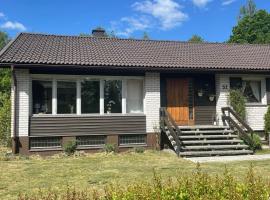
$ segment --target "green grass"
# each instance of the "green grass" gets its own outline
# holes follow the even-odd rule
[[[257,150],[255,154],[258,155],[266,154],[270,154],[270,149],[269,148],[267,149]]]
[[[103,153],[91,154],[81,157],[58,157],[44,158],[36,157],[28,159],[20,159],[8,161],[0,161],[0,199],[15,199],[19,193],[29,193],[34,192],[40,189],[50,189],[65,190],[67,186],[73,186],[77,188],[83,189],[91,187],[100,188],[106,184],[113,182],[117,182],[121,184],[125,184],[133,182],[137,180],[151,179],[153,175],[153,169],[164,177],[174,177],[176,173],[183,172],[190,173],[195,170],[197,164],[177,157],[173,154],[163,152],[151,151],[147,151],[141,154],[137,153],[107,154]],[[247,171],[250,166],[251,162],[244,161],[242,162],[234,162],[226,164],[227,168],[237,177],[241,179],[245,176]],[[264,177],[270,177],[270,160],[253,162],[255,171]],[[225,163],[210,163],[208,164],[201,164],[201,169],[212,174],[220,174],[224,172]]]

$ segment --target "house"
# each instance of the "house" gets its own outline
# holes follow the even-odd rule
[[[235,135],[229,134],[219,142],[217,140],[224,137],[224,133],[231,133],[231,129],[224,124],[222,108],[228,106],[228,96],[230,88],[241,87],[246,99],[247,123],[254,131],[264,131],[264,118],[270,98],[270,45],[260,45],[212,43],[192,43],[172,41],[121,39],[103,37],[104,31],[100,30],[93,30],[93,37],[52,35],[28,33],[21,33],[0,52],[0,66],[12,68],[12,125],[13,153],[29,154],[38,153],[44,155],[48,155],[61,151],[63,145],[68,141],[77,139],[78,143],[78,149],[93,152],[100,150],[105,143],[115,144],[120,151],[136,146],[142,146],[146,148],[155,148],[159,138],[158,133],[160,129],[160,108],[164,108],[171,116],[173,124],[179,126],[181,132],[187,131],[192,132],[201,131],[223,133],[210,143],[217,143],[216,149],[222,149],[227,141],[231,139],[226,148],[235,153],[250,153],[241,143]],[[161,139],[172,143],[179,142],[174,136],[164,134]],[[193,136],[200,138],[203,134]],[[210,133],[207,137],[211,139]]]

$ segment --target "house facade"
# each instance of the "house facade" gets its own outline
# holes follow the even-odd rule
[[[67,141],[76,140],[78,144],[78,149],[92,152],[99,151],[106,144],[113,144],[121,151],[140,146],[147,148],[154,148],[159,147],[160,117],[160,108],[164,106],[179,126],[191,126],[204,125],[219,126],[223,125],[221,108],[229,105],[228,97],[230,89],[241,89],[246,99],[247,123],[256,131],[264,131],[264,118],[270,98],[269,94],[270,90],[270,45],[243,45],[207,43],[203,44],[198,44],[170,41],[154,41],[105,38],[99,33],[99,37],[60,36],[40,34],[22,33],[1,51],[0,56],[1,67],[8,67],[12,69],[12,124],[13,152],[25,154],[37,153],[47,155],[61,151]]]

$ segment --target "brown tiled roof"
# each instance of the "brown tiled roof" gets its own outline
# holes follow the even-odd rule
[[[195,43],[168,41],[140,40],[126,39],[100,38],[75,36],[64,36],[40,34],[22,33],[0,54],[0,63],[27,64],[65,65],[82,66],[116,66],[125,68],[142,67],[146,69],[158,68],[181,68],[204,69],[221,69],[250,70],[270,70],[270,45],[243,45],[216,43],[203,43],[201,44]]]

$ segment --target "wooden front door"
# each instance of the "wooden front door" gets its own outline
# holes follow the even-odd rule
[[[194,125],[193,100],[193,95],[190,95],[190,83],[191,79],[187,78],[177,78],[175,79],[167,79],[166,83],[167,101],[167,110],[171,115],[177,124],[178,125]]]

